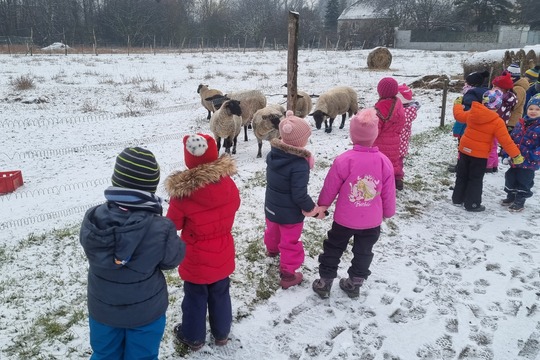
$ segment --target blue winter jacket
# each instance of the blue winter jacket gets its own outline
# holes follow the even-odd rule
[[[267,165],[266,178],[265,214],[267,219],[273,222],[281,224],[294,224],[302,222],[304,218],[302,211],[311,211],[315,208],[315,203],[308,194],[308,185],[310,172],[310,168],[308,160],[311,156],[310,152],[304,149],[290,146],[275,138],[271,143],[271,151],[268,153],[266,161]]]
[[[88,210],[81,225],[80,240],[89,262],[87,293],[89,315],[97,321],[112,327],[123,328],[135,328],[149,324],[165,314],[168,304],[168,294],[166,281],[161,270],[172,269],[179,265],[185,254],[185,243],[177,236],[176,228],[172,221],[155,213],[144,210],[133,211],[121,209],[113,203],[105,203]],[[115,261],[115,257],[129,260],[124,265]],[[119,252],[122,256],[118,257]]]
[[[489,89],[485,87],[474,87],[467,91],[464,95],[462,101],[463,106],[465,111],[470,110],[471,106],[474,101],[482,103],[483,99],[483,94]],[[461,123],[456,121],[453,126],[452,133],[453,131],[454,136],[461,137],[465,131],[466,125],[465,123]]]
[[[525,118],[520,119],[512,131],[511,136],[518,147],[525,160],[522,164],[517,165],[511,164],[512,167],[528,169],[536,171],[540,168],[540,117],[535,119],[529,119],[526,115]]]

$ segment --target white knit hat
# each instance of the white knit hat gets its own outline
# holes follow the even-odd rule
[[[516,78],[520,78],[521,76],[521,72],[520,65],[517,63],[513,63],[509,66],[508,66],[507,70],[510,74],[513,80],[515,81]]]

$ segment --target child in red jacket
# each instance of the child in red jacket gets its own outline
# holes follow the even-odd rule
[[[232,322],[232,309],[229,291],[230,283],[229,277],[235,269],[235,256],[234,241],[231,233],[235,216],[240,204],[239,191],[231,176],[236,173],[236,164],[229,155],[218,156],[216,141],[211,136],[203,134],[186,135],[183,140],[185,163],[188,169],[171,174],[166,180],[165,187],[171,198],[167,216],[175,223],[177,230],[180,230],[186,244],[186,256],[179,268],[180,277],[184,280],[184,297],[182,303],[182,323],[175,326],[174,330],[177,340],[194,351],[198,350],[205,344],[206,334],[206,314],[208,309],[210,329],[216,345],[226,345]]]

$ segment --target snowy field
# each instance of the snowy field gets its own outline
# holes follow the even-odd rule
[[[450,132],[452,102],[458,93],[449,93],[444,128],[440,128],[442,90],[412,89],[422,107],[413,126],[410,154],[405,165],[405,189],[397,194],[397,215],[383,223],[381,239],[375,246],[372,273],[356,301],[347,297],[335,283],[330,298],[322,301],[311,289],[311,282],[318,277],[317,258],[332,220],[306,220],[303,240],[307,256],[302,269],[305,280],[300,286],[285,290],[279,289],[278,260],[264,257],[263,233],[264,225],[265,156],[270,145],[263,143],[263,159],[256,159],[257,145],[252,132],[247,143],[240,139],[235,157],[239,171],[234,178],[240,190],[242,203],[236,219],[234,231],[237,253],[237,269],[232,276],[233,326],[230,344],[220,349],[209,343],[198,353],[178,354],[171,329],[181,318],[182,285],[175,270],[167,273],[171,296],[160,359],[275,359],[540,359],[540,196],[537,183],[523,213],[510,213],[498,203],[503,197],[505,165],[499,165],[499,172],[485,175],[483,203],[488,210],[474,214],[452,205],[450,199],[454,176],[445,169],[457,156],[456,143]],[[209,132],[209,125],[196,90],[200,82],[225,92],[257,88],[267,95],[268,103],[284,103],[287,52],[236,52],[163,55],[78,55],[0,56],[0,172],[22,170],[24,185],[11,194],[0,196],[0,359],[86,359],[90,353],[86,306],[86,259],[78,241],[79,226],[86,209],[104,201],[103,191],[109,184],[116,155],[127,145],[147,147],[155,154],[163,170],[158,195],[166,197],[161,184],[170,172],[184,167],[181,139],[186,133]],[[392,50],[393,60],[389,71],[368,71],[366,62],[369,50],[344,52],[300,51],[298,89],[317,95],[334,86],[347,85],[357,89],[361,108],[373,105],[377,101],[376,84],[385,75],[409,84],[425,75],[445,75],[462,79],[462,64],[472,53]],[[317,160],[311,176],[310,193],[315,200],[334,157],[349,148],[348,125],[329,134],[314,129],[308,148]],[[16,91],[13,84],[22,77],[33,79],[34,89]],[[343,257],[339,275],[345,277],[351,252]]]

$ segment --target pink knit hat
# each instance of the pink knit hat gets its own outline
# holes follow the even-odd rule
[[[299,147],[305,147],[311,134],[311,129],[309,124],[304,119],[294,116],[293,111],[289,110],[286,112],[286,116],[279,124],[279,131],[282,141],[287,144],[292,146]]]
[[[385,77],[380,80],[378,84],[377,89],[380,99],[389,98],[396,96],[398,92],[398,85],[397,81],[393,78],[389,77]]]
[[[371,147],[378,135],[378,117],[375,108],[367,108],[362,110],[353,116],[350,121],[350,137],[354,145],[355,144],[362,145],[362,146]]]
[[[404,83],[398,86],[398,92],[396,96],[400,99],[403,104],[406,104],[411,102],[413,97],[413,94],[411,89]]]

